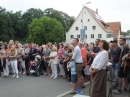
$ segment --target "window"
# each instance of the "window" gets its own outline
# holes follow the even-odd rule
[[[98,38],[102,38],[102,34],[98,34]]]
[[[107,38],[112,38],[113,36],[113,34],[107,34]]]
[[[82,23],[82,20],[81,21]]]
[[[85,38],[87,38],[87,35],[85,35]]]
[[[91,38],[94,38],[94,34],[91,34]]]
[[[88,19],[88,23],[90,20],[91,19]]]
[[[92,26],[92,29],[95,30],[96,30],[96,26]]]
[[[77,35],[77,38],[80,38],[80,35]]]
[[[87,26],[84,26],[84,29],[87,30]]]
[[[75,27],[76,32],[78,29],[78,27]]]
[[[74,37],[74,35],[70,35],[70,38],[73,39]]]
[[[109,26],[107,25],[105,25],[105,27],[107,30]]]

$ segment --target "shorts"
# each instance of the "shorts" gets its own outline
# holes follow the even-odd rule
[[[72,83],[76,83],[77,79],[76,74],[71,74],[71,81]]]
[[[84,72],[86,75],[90,75],[89,69],[90,67],[90,65],[88,65],[84,68]]]
[[[21,60],[23,61],[20,61],[18,62],[21,67],[24,68],[25,68],[25,61]]]
[[[45,67],[48,67],[48,61],[50,60],[44,60],[44,63]]]
[[[78,63],[76,63],[75,67],[76,65],[76,75],[78,76],[82,76],[82,74],[83,64],[81,63],[76,64]]]
[[[126,72],[125,74],[124,72],[124,68],[120,66],[119,73],[118,72],[118,77],[122,78],[126,78],[127,76]]]

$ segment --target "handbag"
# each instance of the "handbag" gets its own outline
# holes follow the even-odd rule
[[[62,57],[59,62],[61,64],[63,64],[64,59]]]
[[[25,60],[30,56],[28,55],[23,55],[22,58],[24,60]]]

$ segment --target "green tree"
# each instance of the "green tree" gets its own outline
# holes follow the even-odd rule
[[[64,28],[64,41],[66,37],[65,34],[66,36],[65,32],[69,32],[68,31],[72,25],[74,23],[75,19],[74,17],[68,15],[68,14],[61,11],[56,10],[52,8],[48,8],[44,10],[44,15],[49,17],[54,18],[61,22]]]
[[[75,18],[71,16],[68,15],[68,14],[61,11],[56,10],[52,8],[48,8],[44,10],[44,15],[49,17],[54,18],[61,22],[64,28],[64,31],[67,32],[75,20]]]
[[[0,8],[0,40],[4,41],[8,41],[11,35],[10,34],[8,31],[9,31],[8,24],[9,17],[7,13],[9,12],[5,11],[7,10],[1,7]]]
[[[124,37],[130,35],[130,30],[127,30],[127,32],[124,32],[123,30],[122,34]]]
[[[127,30],[127,34],[130,35],[130,30]]]
[[[22,17],[24,21],[26,21],[27,24],[30,24],[34,18],[41,18],[44,14],[42,10],[40,9],[31,8],[29,9],[25,12],[23,13]]]
[[[31,8],[29,9],[25,12],[19,11],[15,12],[11,11],[8,11],[4,8],[0,7],[0,40],[4,41],[8,41],[7,42],[11,39],[12,39],[12,33],[13,35],[13,39],[16,40],[22,41],[26,41],[27,37],[31,37],[28,35],[30,35],[28,27],[29,24],[31,24],[32,20],[36,18],[38,18],[38,19],[44,16],[51,17],[49,18],[54,18],[61,23],[64,29],[63,34],[64,34],[63,41],[65,38],[65,32],[67,32],[73,23],[75,19],[76,18],[72,17],[65,13],[61,11],[56,10],[52,8],[47,8],[47,9],[43,11],[40,9]]]
[[[43,17],[38,19],[38,18],[33,19],[32,23],[29,25],[29,33],[30,33],[27,39],[27,42],[34,42],[40,44],[50,42],[54,43],[55,42],[59,42],[63,41],[64,29],[61,23],[55,19],[44,16]]]

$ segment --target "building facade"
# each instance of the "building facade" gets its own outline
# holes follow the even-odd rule
[[[66,32],[66,43],[71,43],[74,37],[75,38],[79,38],[79,40],[85,43],[94,43],[96,38],[101,39],[103,39],[108,41],[108,42],[112,40],[113,40],[113,38],[119,37],[115,35],[114,36],[114,31],[110,29],[110,25],[104,22],[100,16],[98,14],[98,10],[94,11],[88,8],[89,7],[84,7],[80,13],[79,14],[72,26],[70,28],[68,32]],[[118,28],[121,29],[121,28],[122,27]]]

